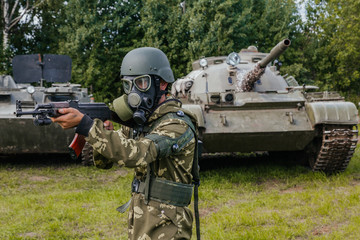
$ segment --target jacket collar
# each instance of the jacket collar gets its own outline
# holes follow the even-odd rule
[[[159,118],[170,112],[176,112],[181,109],[182,104],[181,101],[173,98],[169,98],[166,100],[157,107],[151,114],[147,122],[150,123]]]

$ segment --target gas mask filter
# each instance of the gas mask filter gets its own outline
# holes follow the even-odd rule
[[[114,100],[113,103],[114,110],[121,120],[125,122],[131,119],[132,118],[134,113],[133,112],[129,106],[128,103],[128,96],[125,94],[120,97]]]

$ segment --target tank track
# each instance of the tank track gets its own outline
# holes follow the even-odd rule
[[[333,173],[340,172],[344,171],[347,167],[352,157],[355,150],[358,139],[358,131],[357,126],[331,125],[324,125],[322,129],[322,136],[320,148],[318,150],[315,159],[310,160],[310,164],[313,171],[322,171],[328,173]]]

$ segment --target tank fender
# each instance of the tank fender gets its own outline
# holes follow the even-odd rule
[[[191,112],[196,116],[198,123],[198,127],[205,127],[205,123],[203,111],[200,105],[195,105],[186,104],[182,105],[182,108]]]
[[[358,124],[359,119],[358,115],[358,111],[355,105],[351,102],[323,102],[314,102],[306,103],[305,107],[308,115],[313,126],[320,124],[343,124],[354,125]]]

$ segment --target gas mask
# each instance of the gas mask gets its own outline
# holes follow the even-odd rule
[[[136,124],[143,125],[146,121],[152,111],[157,105],[160,98],[166,91],[160,91],[160,78],[154,75],[143,75],[139,76],[125,76],[121,79],[123,84],[123,87],[125,94],[118,98],[114,100],[113,105],[116,112],[122,121],[129,121],[132,117]]]

